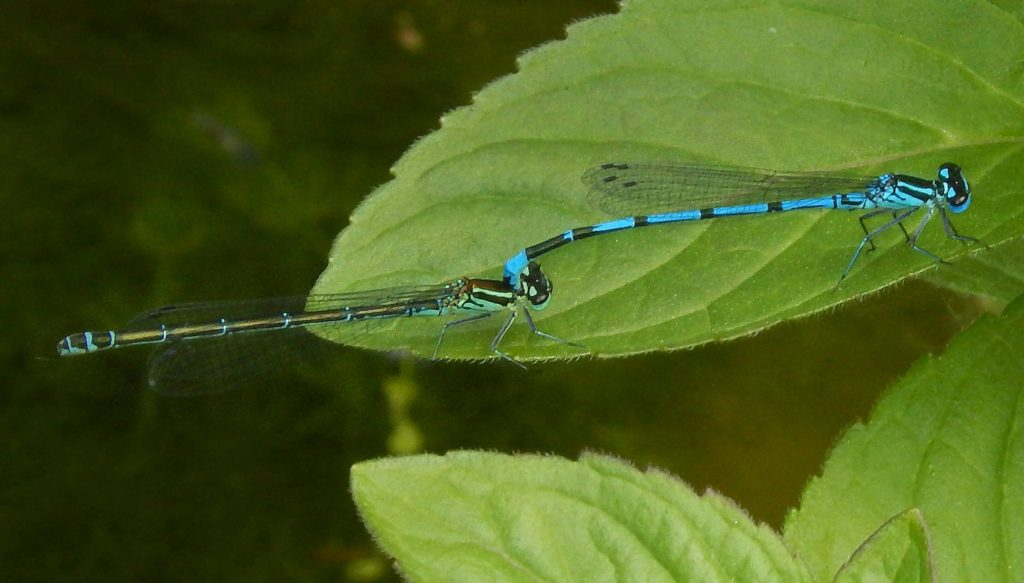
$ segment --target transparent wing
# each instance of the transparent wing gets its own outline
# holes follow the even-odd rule
[[[425,286],[397,287],[347,293],[205,302],[186,303],[163,306],[138,314],[126,325],[125,330],[142,330],[165,325],[174,325],[218,321],[222,318],[232,321],[278,315],[285,312],[292,314],[311,311],[322,311],[348,307],[392,305],[425,301],[450,295],[457,286],[454,282]]]
[[[338,346],[323,340],[301,327],[239,334],[228,336],[173,342],[156,346],[149,359],[147,383],[149,389],[166,396],[193,397],[239,389],[249,385],[287,384],[296,369],[302,363],[315,364],[331,356],[331,351],[337,352]]]
[[[182,340],[156,345],[149,361],[148,387],[158,393],[174,396],[193,396],[233,390],[248,384],[286,381],[290,370],[300,362],[314,363],[337,350],[337,346],[312,334],[307,328],[339,325],[358,329],[353,338],[380,324],[381,320],[363,320],[356,322],[331,322],[302,327],[275,328],[211,337]],[[285,312],[293,315],[340,308],[397,305],[433,300],[449,296],[457,290],[457,282],[436,285],[389,288],[348,293],[178,304],[157,308],[138,315],[127,326],[126,330],[144,330],[156,327],[203,323],[276,317]]]
[[[639,215],[770,201],[827,196],[839,193],[862,192],[878,177],[871,177],[809,172],[781,172],[751,168],[686,164],[629,162],[603,164],[584,172],[582,182],[589,187],[588,201],[592,207],[615,216]]]

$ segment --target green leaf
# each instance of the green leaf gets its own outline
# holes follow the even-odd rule
[[[1018,196],[1024,168],[1024,86],[1019,57],[1024,51],[1022,15],[979,0],[892,2],[848,0],[827,3],[787,0],[765,4],[735,1],[632,0],[618,13],[570,26],[566,40],[531,51],[519,60],[519,73],[496,81],[475,96],[473,104],[444,116],[441,129],[421,140],[395,165],[395,179],[376,190],[352,216],[351,224],[338,238],[315,292],[328,293],[395,285],[436,283],[465,275],[498,278],[503,261],[521,249],[568,229],[608,218],[589,206],[580,175],[595,164],[611,161],[699,161],[781,169],[849,170],[859,173],[900,172],[931,178],[942,161],[962,164],[976,197],[968,213],[952,217],[959,230],[994,245],[1024,234],[1024,197]],[[543,257],[543,268],[554,283],[553,301],[536,320],[543,331],[585,344],[593,355],[616,355],[683,347],[752,333],[779,322],[817,312],[935,267],[930,259],[909,250],[895,230],[879,240],[879,250],[864,256],[840,289],[832,290],[862,234],[854,214],[808,211],[761,217],[724,219],[605,235],[572,244]],[[360,335],[347,341],[377,348],[409,347],[421,354],[431,354],[441,324],[426,317],[388,323],[394,334]],[[454,327],[445,338],[442,357],[485,358],[498,323]],[[581,350],[532,336],[526,326],[514,326],[501,346],[519,359],[577,354]],[[955,262],[981,246],[964,247],[946,239],[938,219],[925,232],[920,244]]]
[[[742,511],[712,492],[700,497],[674,479],[657,472],[641,473],[612,459],[587,454],[576,464],[559,458],[466,452],[379,460],[354,466],[351,487],[362,515],[382,546],[413,580],[478,580],[485,575],[502,580],[664,580],[1013,581],[1024,566],[1024,351],[1024,299],[1018,299],[999,317],[985,317],[948,347],[946,356],[924,358],[882,401],[868,423],[851,428],[829,458],[822,476],[810,482],[799,508],[786,519],[784,548],[769,528],[755,526]]]
[[[586,454],[577,462],[546,456],[515,456],[474,452],[455,452],[442,457],[424,455],[359,463],[352,468],[352,490],[361,514],[383,548],[398,560],[402,572],[414,581],[808,581],[802,565],[793,560],[771,528],[756,525],[731,502],[712,492],[699,496],[676,479],[656,471],[641,472],[615,459]]]
[[[1024,364],[1024,300],[1016,300],[1000,318],[985,317],[951,344],[944,356],[922,361],[880,402],[869,423],[851,428],[831,455],[821,476],[805,490],[801,507],[787,518],[784,533],[787,545],[802,557],[820,580],[830,579],[873,532],[892,516],[913,508],[920,514],[933,550],[937,581],[1019,581],[1024,567]],[[919,548],[907,558],[920,563]]]
[[[934,559],[926,525],[919,510],[911,509],[894,517],[862,544],[847,564],[842,567],[834,579],[835,583],[863,583],[869,581],[893,583],[930,583],[934,581]]]
[[[990,252],[974,255],[946,268],[929,272],[926,278],[933,283],[962,293],[980,296],[992,304],[995,310],[1000,310],[1024,292],[1024,240],[1016,240],[994,248]]]

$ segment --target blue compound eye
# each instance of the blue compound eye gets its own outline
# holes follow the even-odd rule
[[[970,203],[970,190],[969,185],[959,166],[953,163],[945,163],[939,167],[938,175],[939,181],[944,185],[946,201],[953,212],[960,213],[967,209]]]

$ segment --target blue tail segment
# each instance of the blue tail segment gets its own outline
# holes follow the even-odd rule
[[[622,218],[570,230],[519,251],[504,264],[504,280],[512,286],[518,285],[520,275],[528,263],[560,247],[581,239],[645,226],[696,221],[735,216],[749,216],[808,209],[859,210],[870,211],[860,218],[865,235],[841,279],[846,277],[865,245],[874,248],[873,238],[894,226],[899,226],[915,250],[934,256],[917,246],[917,237],[934,214],[939,213],[949,238],[969,242],[977,239],[960,235],[949,221],[946,211],[961,213],[969,207],[971,199],[970,187],[959,166],[950,162],[940,166],[936,181],[890,173],[872,177],[814,172],[782,172],[736,167],[641,163],[610,163],[588,170],[581,179],[591,190],[590,202],[594,207],[607,212],[633,213]],[[901,222],[921,208],[927,209],[912,237]],[[889,214],[893,220],[870,232],[863,221],[880,214]]]
[[[504,281],[513,286],[517,285],[519,280],[519,276],[529,263],[526,251],[522,250],[506,262],[504,267],[503,276]]]

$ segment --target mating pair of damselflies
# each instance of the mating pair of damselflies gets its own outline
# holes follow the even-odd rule
[[[90,353],[117,347],[146,344],[165,345],[153,356],[151,371],[185,369],[193,366],[189,357],[204,352],[197,342],[209,338],[340,325],[348,322],[418,316],[465,315],[442,326],[432,356],[439,355],[444,335],[451,327],[487,318],[499,312],[509,314],[490,344],[492,354],[520,364],[500,349],[500,343],[521,312],[533,333],[557,342],[583,347],[539,330],[529,311],[545,309],[553,297],[552,285],[535,260],[555,249],[584,238],[645,226],[810,209],[865,210],[859,219],[864,235],[839,279],[845,279],[865,248],[874,249],[874,238],[897,226],[912,249],[940,263],[940,257],[918,245],[919,236],[936,213],[940,217],[947,237],[969,243],[978,239],[958,234],[947,213],[963,213],[971,203],[971,189],[959,166],[948,162],[940,166],[935,180],[890,173],[870,178],[826,173],[776,172],[734,167],[639,163],[609,163],[591,169],[582,176],[595,207],[607,213],[633,213],[627,217],[570,230],[519,251],[505,262],[502,280],[463,278],[437,285],[373,290],[353,293],[169,306],[142,314],[120,331],[93,331],[68,335],[57,346],[61,356]],[[911,232],[902,223],[920,210],[924,213]],[[203,370],[196,373],[213,377],[231,375],[231,370]],[[886,221],[870,229],[865,221],[883,215]],[[151,385],[161,385],[165,376],[151,374]],[[189,350],[179,348],[188,342]]]

